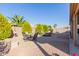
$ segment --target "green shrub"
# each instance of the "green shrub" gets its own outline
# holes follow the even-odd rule
[[[9,23],[7,18],[2,14],[0,14],[0,40],[3,40],[11,36],[11,24]]]
[[[43,27],[43,32],[45,33],[49,32],[47,31],[49,30],[47,25],[42,25]]]
[[[22,31],[23,33],[28,32],[30,35],[32,32],[32,27],[30,23],[26,21],[25,21],[22,26]]]

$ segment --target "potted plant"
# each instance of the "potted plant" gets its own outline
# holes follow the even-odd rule
[[[19,27],[23,26],[22,25],[25,21],[23,16],[16,15],[11,18],[13,26]]]
[[[20,30],[21,32],[21,29],[22,25],[25,21],[23,16],[16,15],[14,16],[11,18],[10,17],[11,21],[12,25],[13,25],[12,30],[13,28],[14,36],[17,37],[18,37],[18,33]],[[17,31],[18,31],[18,32],[17,32]]]
[[[9,39],[12,35],[12,31],[11,27],[12,27],[10,23],[9,23],[7,18],[2,14],[0,14],[0,55],[5,55],[9,50],[11,46],[10,40]]]

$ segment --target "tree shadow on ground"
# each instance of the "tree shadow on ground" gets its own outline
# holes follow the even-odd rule
[[[51,54],[53,55],[48,54],[40,45],[41,44],[38,44],[35,40],[34,42],[41,51],[45,56],[60,56],[56,53]]]
[[[49,37],[43,36],[37,38],[37,42],[42,44],[47,43],[52,46],[53,46],[58,49],[68,54],[69,54],[69,40],[70,32],[68,30],[67,32],[61,33],[55,33],[51,35],[53,36]],[[39,48],[45,55],[50,55],[46,53],[42,47],[41,49],[41,46],[39,44],[35,43]]]
[[[52,56],[50,55],[38,44],[35,40],[34,42],[41,51],[45,56]]]

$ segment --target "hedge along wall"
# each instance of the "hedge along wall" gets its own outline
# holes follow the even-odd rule
[[[3,40],[11,36],[12,31],[11,30],[11,25],[8,21],[7,17],[6,17],[2,14],[0,14],[0,40]]]

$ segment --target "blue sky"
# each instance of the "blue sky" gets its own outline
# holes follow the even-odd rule
[[[56,24],[58,25],[58,27],[69,25],[69,4],[66,4],[62,3],[64,4],[60,3],[61,4],[56,3],[53,3],[49,4],[51,3],[47,4],[43,3],[42,5],[42,3],[40,4],[36,3],[38,4],[31,3],[33,4],[26,4],[28,3],[22,4],[24,3],[19,4],[21,3],[15,4],[8,3],[6,4],[0,4],[0,12],[9,17],[11,17],[15,15],[18,15],[26,17],[25,18],[25,20],[29,21],[32,25],[33,23],[33,25],[38,23],[51,25]]]

